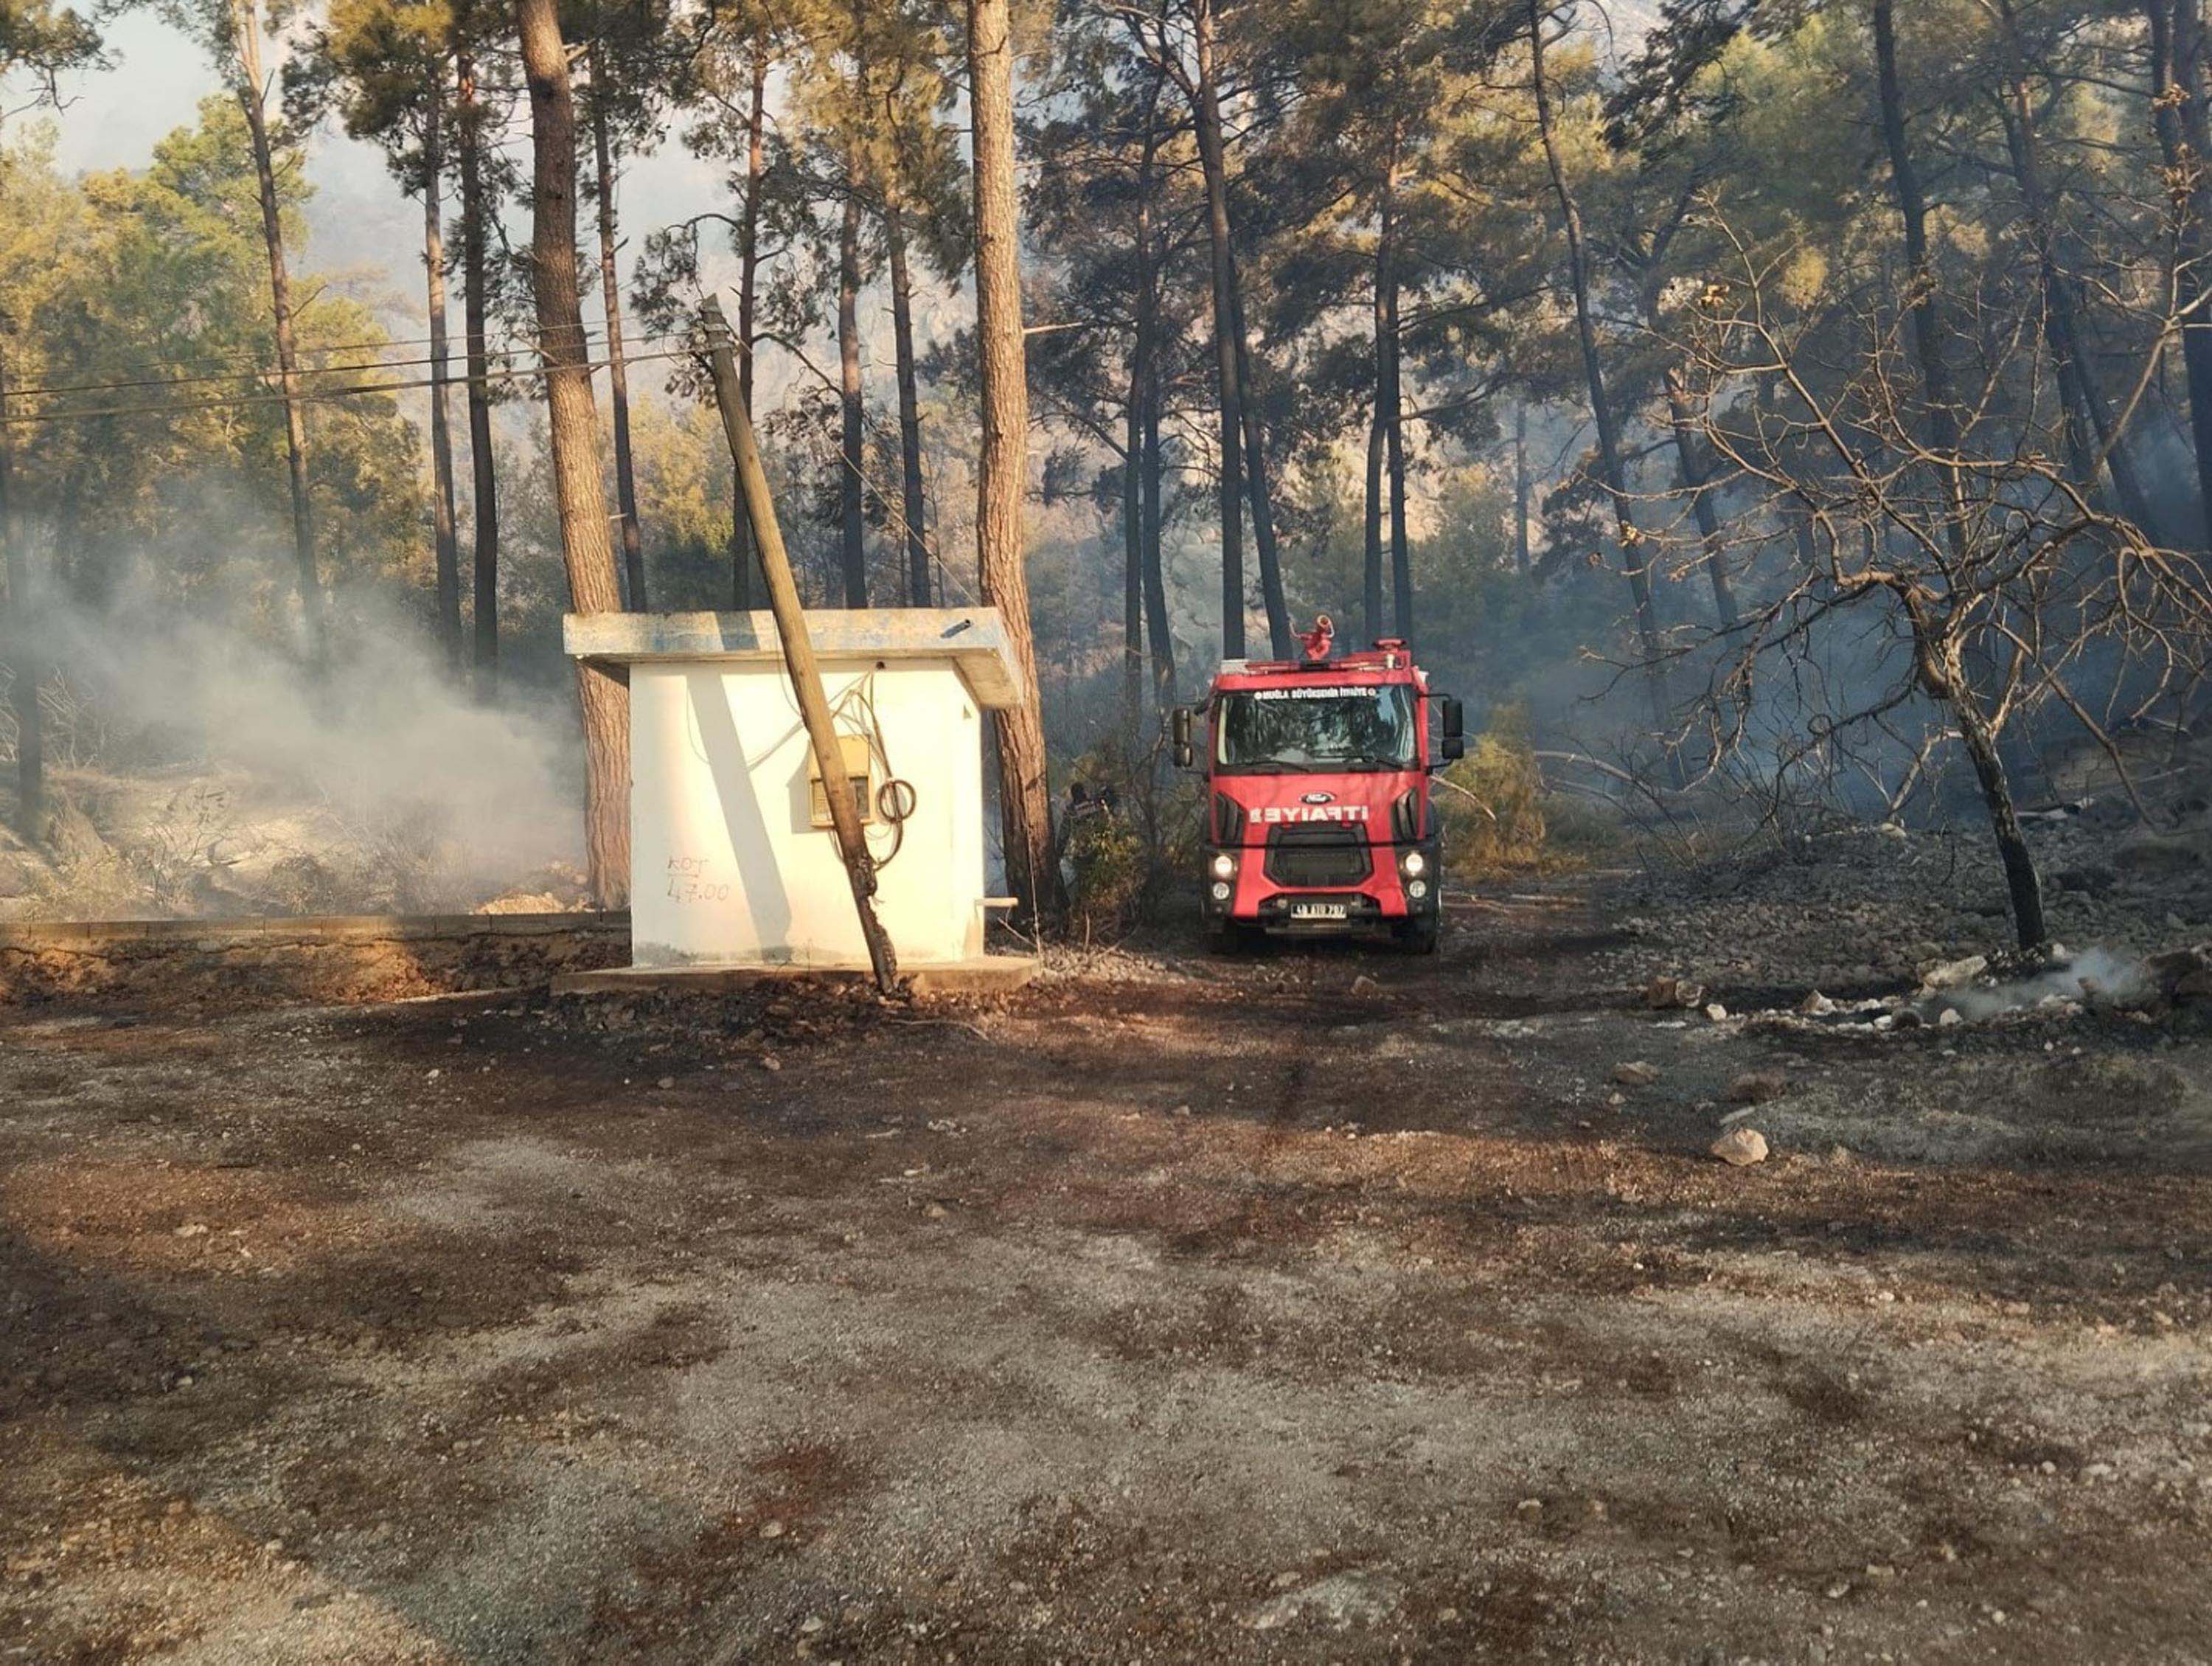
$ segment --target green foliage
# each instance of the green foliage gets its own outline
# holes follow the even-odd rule
[[[1612,846],[1618,833],[1610,821],[1561,796],[1548,793],[1528,734],[1526,710],[1509,705],[1492,713],[1490,725],[1462,758],[1436,778],[1433,805],[1443,829],[1447,866],[1455,879],[1478,882],[1530,871],[1553,871],[1582,866]]]
[[[0,154],[0,191],[11,211],[0,220],[0,315],[9,322],[14,411],[55,417],[17,429],[18,513],[51,536],[54,575],[66,593],[96,605],[137,581],[182,605],[280,629],[292,580],[283,415],[264,373],[273,358],[268,273],[246,123],[234,99],[212,97],[202,103],[199,125],[167,136],[143,173],[108,173],[68,182],[54,168],[52,131],[33,130]],[[309,410],[310,487],[324,570],[334,579],[334,602],[412,595],[424,577],[422,458],[417,434],[391,393],[370,392]],[[368,309],[313,271],[300,272],[295,289],[313,299],[297,321],[302,357],[310,366],[374,363],[385,332]],[[302,238],[299,156],[280,152],[281,209],[290,240]],[[173,388],[148,374],[183,378]]]
[[[1085,943],[1119,939],[1135,923],[1151,876],[1151,866],[1141,830],[1116,814],[1094,813],[1073,821],[1063,845],[1069,896],[1070,931]]]

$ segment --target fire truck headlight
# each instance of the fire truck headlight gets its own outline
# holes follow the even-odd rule
[[[1425,871],[1426,862],[1425,856],[1418,850],[1410,850],[1405,853],[1401,860],[1402,871],[1410,879],[1421,875]]]
[[[1225,903],[1230,899],[1233,888],[1225,881],[1215,881],[1211,887],[1211,894],[1216,902]]]
[[[1237,870],[1237,862],[1234,856],[1226,851],[1218,853],[1212,859],[1212,872],[1217,879],[1225,880],[1232,879]]]
[[[1408,882],[1406,889],[1408,897],[1415,901],[1419,901],[1426,897],[1429,889],[1426,881],[1415,879]]]

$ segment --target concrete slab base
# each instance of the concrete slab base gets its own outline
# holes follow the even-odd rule
[[[867,965],[775,964],[749,964],[612,968],[578,972],[555,978],[551,986],[555,994],[620,994],[665,990],[686,993],[712,993],[803,981],[820,981],[845,984],[869,982],[873,974]],[[1006,955],[902,967],[902,973],[917,996],[990,994],[1011,991],[1030,982],[1039,965],[1034,957]]]

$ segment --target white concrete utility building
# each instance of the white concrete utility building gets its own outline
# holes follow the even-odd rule
[[[866,968],[869,961],[818,776],[770,612],[569,615],[564,626],[567,653],[604,672],[628,678],[630,692],[632,962],[635,968]],[[805,618],[844,755],[843,766],[879,869],[877,908],[903,970],[975,963],[982,958],[987,899],[981,711],[1013,705],[1017,689],[1002,623],[995,609],[810,611]]]

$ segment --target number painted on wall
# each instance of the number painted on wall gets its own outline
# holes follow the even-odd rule
[[[732,884],[712,880],[712,865],[707,859],[690,856],[671,856],[666,862],[665,897],[681,903],[716,903],[730,902],[733,891]]]

